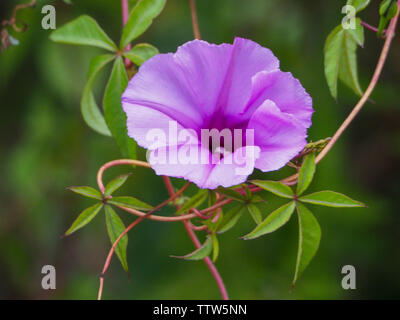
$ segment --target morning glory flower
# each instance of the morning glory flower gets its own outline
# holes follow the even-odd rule
[[[250,174],[257,168],[264,172],[277,170],[281,168],[302,150],[306,144],[307,130],[310,126],[313,111],[311,98],[297,79],[288,72],[282,72],[279,68],[279,61],[270,50],[259,45],[253,41],[241,38],[235,38],[234,43],[217,45],[199,40],[190,41],[179,47],[176,53],[159,54],[146,61],[129,83],[122,97],[122,104],[127,117],[128,135],[144,148],[148,149],[148,160],[157,174],[183,178],[193,182],[201,188],[215,189],[219,186],[228,187],[245,182]]]

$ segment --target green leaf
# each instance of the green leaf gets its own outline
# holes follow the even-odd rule
[[[120,49],[124,48],[133,40],[146,31],[146,30],[151,24],[154,18],[159,15],[162,10],[165,6],[166,0],[141,0],[133,9],[131,12],[127,22],[123,31],[122,36],[120,43]]]
[[[246,201],[246,197],[238,192],[232,189],[219,187],[216,191],[221,194],[224,195],[229,198],[240,201]]]
[[[110,206],[106,205],[105,207],[106,225],[108,233],[112,246],[114,243],[122,233],[126,229],[124,224],[116,212]],[[128,240],[128,236],[126,233],[120,240],[115,248],[115,252],[121,263],[124,270],[128,273],[127,250]]]
[[[357,13],[363,10],[369,5],[370,1],[371,0],[348,0],[347,3],[347,5],[351,5],[355,7]]]
[[[129,174],[125,174],[121,175],[114,179],[109,182],[105,188],[105,195],[108,196],[110,195],[118,189],[124,184],[131,174],[132,173],[127,173]]]
[[[177,214],[180,214],[192,208],[196,208],[202,204],[207,198],[208,194],[208,190],[204,189],[200,189],[197,193],[186,202],[182,205],[182,206],[177,212]]]
[[[324,51],[325,74],[330,91],[335,100],[337,97],[337,83],[339,78],[358,95],[362,95],[362,90],[359,83],[357,65],[357,58],[356,54],[357,44],[362,45],[364,40],[363,29],[360,19],[356,19],[356,30],[347,29],[343,29],[341,25],[337,26],[328,37],[325,44]]]
[[[217,229],[217,234],[221,234],[229,230],[236,225],[243,213],[245,207],[246,206],[242,205],[233,208],[228,211],[223,217]]]
[[[171,256],[171,257],[183,259],[188,260],[201,260],[210,255],[211,252],[213,247],[213,243],[212,239],[210,235],[208,235],[205,241],[202,246],[193,252],[184,256]]]
[[[262,220],[262,215],[259,209],[255,204],[251,203],[250,202],[247,206],[247,208],[252,217],[256,224],[260,224]]]
[[[92,59],[90,64],[88,76],[88,80],[83,91],[81,102],[81,112],[84,119],[88,126],[94,130],[99,133],[107,136],[111,136],[111,133],[108,128],[103,115],[100,111],[98,106],[93,95],[92,89],[95,79],[99,73],[114,57],[113,55],[109,54],[97,56]]]
[[[117,206],[121,206],[133,209],[135,209],[143,211],[150,210],[154,207],[141,201],[133,197],[127,196],[121,196],[117,197],[113,197],[109,200],[106,202]]]
[[[294,195],[293,191],[290,187],[280,182],[272,181],[271,181],[254,180],[250,182],[260,187],[265,190],[284,198],[288,198],[292,199]]]
[[[303,202],[318,205],[333,207],[365,207],[365,204],[358,201],[352,199],[343,194],[331,191],[320,191],[298,198],[298,200]]]
[[[103,199],[101,193],[97,190],[91,187],[87,186],[74,186],[66,188],[69,190],[87,197],[92,198],[99,200]]]
[[[312,181],[315,171],[316,166],[315,165],[315,154],[313,153],[309,153],[304,159],[301,167],[299,172],[299,176],[297,186],[297,191],[296,189],[297,196],[301,195],[308,187]]]
[[[295,208],[295,202],[294,201],[288,203],[277,209],[267,216],[265,220],[260,224],[250,233],[242,238],[246,240],[254,239],[263,235],[274,232],[288,222]]]
[[[387,26],[391,19],[396,16],[398,8],[398,6],[395,0],[386,0],[381,3],[379,12],[380,14],[380,20],[377,35],[378,37],[382,36],[384,30]]]
[[[297,259],[294,280],[293,278],[292,287],[294,285],[302,273],[308,265],[316,253],[318,249],[321,237],[321,230],[317,220],[313,215],[303,204],[297,203],[297,209],[299,225],[299,239]]]
[[[63,43],[78,45],[86,45],[99,47],[108,50],[112,51],[116,51],[117,47],[112,40],[111,40],[94,19],[87,15],[83,15],[52,32],[50,36],[51,40],[56,42]]]
[[[129,159],[135,158],[136,152],[136,144],[127,134],[127,125],[126,127],[127,120],[126,116],[122,108],[121,99],[122,94],[126,87],[128,82],[128,80],[122,58],[118,57],[115,61],[108,83],[106,87],[103,101],[104,113],[107,125],[118,144],[124,157],[131,158]]]
[[[212,234],[212,239],[213,255],[212,259],[214,263],[217,259],[219,255],[219,242],[217,237],[216,234]]]
[[[78,230],[86,225],[95,217],[102,207],[103,203],[100,202],[84,210],[77,218],[73,223],[70,228],[66,231],[65,236],[69,235]]]
[[[142,44],[138,44],[134,46],[131,50],[123,53],[124,56],[130,60],[135,64],[139,66],[144,62],[159,53],[157,48],[149,44],[143,43]]]

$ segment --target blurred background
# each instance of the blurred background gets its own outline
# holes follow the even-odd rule
[[[121,29],[121,1],[97,0],[73,0],[73,6],[60,1],[42,1],[34,8],[20,11],[17,17],[29,25],[24,33],[11,33],[20,43],[0,53],[1,155],[0,216],[0,299],[94,299],[97,295],[99,275],[110,247],[102,212],[91,224],[69,237],[59,239],[77,215],[92,202],[66,190],[67,185],[96,185],[95,176],[102,163],[121,157],[115,142],[111,139],[97,134],[86,126],[80,114],[80,99],[85,82],[90,59],[103,50],[57,44],[49,40],[50,30],[41,29],[41,6],[52,3],[56,8],[58,27],[84,13],[92,16],[115,41],[119,40]],[[323,228],[320,250],[290,295],[289,290],[295,267],[298,236],[297,219],[293,219],[283,228],[272,234],[253,241],[243,241],[238,238],[254,228],[251,218],[246,215],[235,228],[220,237],[220,255],[217,264],[232,299],[391,299],[400,297],[400,204],[400,108],[398,100],[400,72],[400,38],[396,37],[381,79],[372,97],[375,103],[369,103],[327,157],[320,164],[310,191],[329,189],[344,193],[367,204],[367,209],[335,209],[320,207],[311,208]],[[342,19],[341,9],[346,1],[295,0],[202,0],[197,2],[200,29],[205,40],[216,43],[232,42],[234,36],[249,38],[272,50],[281,62],[281,70],[293,72],[313,98],[315,112],[309,138],[314,141],[331,136],[357,101],[357,96],[340,84],[338,102],[332,99],[325,81],[323,69],[323,45],[328,34]],[[181,255],[193,251],[193,246],[180,223],[161,223],[146,221],[129,233],[128,258],[131,275],[127,276],[115,257],[105,278],[104,299],[220,299],[217,287],[203,262],[182,261],[170,258],[171,254]],[[165,9],[149,29],[135,42],[148,42],[159,48],[160,52],[173,52],[180,45],[193,38],[189,8],[187,0],[168,0]],[[146,169],[112,168],[104,178],[109,179],[120,173],[135,172],[126,185],[118,191],[120,195],[131,195],[155,205],[168,197],[161,179]],[[366,29],[366,45],[359,52],[359,71],[362,87],[367,87],[384,41]],[[41,267],[48,264],[55,265],[57,274],[57,290],[41,289]],[[357,272],[357,289],[345,291],[341,288],[342,268],[346,264],[354,265]],[[367,10],[361,13],[361,19],[373,25],[378,25],[378,1],[373,1]],[[28,1],[0,0],[0,20],[10,19],[14,5]],[[100,101],[109,68],[96,80],[96,98]],[[262,211],[265,215],[279,204],[270,196]],[[280,173],[255,174],[264,178],[276,178],[292,171],[285,170]],[[121,211],[121,216],[127,224],[133,218]],[[176,186],[182,185],[182,181],[172,180]]]

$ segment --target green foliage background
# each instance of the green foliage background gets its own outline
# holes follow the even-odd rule
[[[36,8],[24,10],[17,16],[29,24],[27,32],[13,35],[20,40],[20,45],[0,53],[1,153],[0,181],[0,298],[59,299],[91,299],[97,296],[98,278],[110,246],[103,213],[88,227],[64,239],[59,239],[76,216],[92,202],[65,190],[68,185],[95,185],[95,173],[103,163],[120,157],[119,149],[112,139],[98,135],[84,124],[79,106],[90,59],[102,50],[56,44],[48,39],[50,31],[41,29],[41,6],[50,2],[42,0]],[[400,73],[400,42],[396,38],[381,80],[373,96],[374,104],[370,103],[319,167],[309,192],[331,188],[368,204],[368,209],[337,209],[322,207],[312,208],[323,230],[320,250],[290,295],[289,291],[296,259],[297,241],[296,218],[275,233],[248,242],[237,239],[253,229],[251,218],[246,216],[232,231],[220,236],[220,256],[216,264],[224,278],[232,299],[319,299],[398,298],[400,294],[399,214],[400,112],[398,97]],[[338,102],[332,99],[324,78],[323,47],[326,36],[342,20],[341,9],[345,1],[290,0],[202,0],[197,2],[199,20],[203,38],[210,42],[232,42],[235,35],[252,39],[271,49],[280,60],[282,70],[292,72],[302,83],[313,98],[315,112],[309,136],[312,141],[332,135],[358,98],[341,83]],[[218,299],[219,295],[216,285],[203,262],[182,261],[170,258],[169,254],[182,255],[193,250],[193,246],[180,223],[160,223],[147,221],[129,233],[128,258],[131,275],[129,280],[115,257],[105,280],[104,299]],[[175,51],[179,45],[193,38],[188,3],[183,0],[168,0],[165,9],[139,41],[153,44],[162,52]],[[121,30],[121,10],[119,1],[99,0],[79,0],[72,6],[53,0],[57,10],[57,27],[83,14],[91,14],[114,40],[118,40]],[[118,194],[131,195],[155,205],[168,197],[161,180],[149,170],[137,169]],[[383,42],[366,29],[366,45],[359,51],[359,70],[361,86],[365,88],[372,74]],[[41,267],[47,264],[55,265],[57,272],[57,289],[52,291],[41,290]],[[341,267],[348,263],[357,268],[357,290],[344,291],[341,287]],[[360,17],[373,25],[379,24],[378,1],[374,1]],[[9,19],[12,7],[18,2],[9,0],[0,3],[0,20]],[[97,99],[104,88],[108,69],[96,83]],[[106,174],[106,180],[128,170],[116,167]],[[272,198],[265,206],[264,215],[277,207],[277,201]],[[257,175],[263,178],[275,178],[276,173]],[[121,214],[126,222],[132,218]]]

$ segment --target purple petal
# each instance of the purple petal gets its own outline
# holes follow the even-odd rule
[[[159,148],[159,149],[150,151],[149,158],[149,162],[157,175],[164,175],[186,179],[194,183],[201,188],[214,189],[219,186],[228,187],[245,182],[248,176],[253,172],[256,159],[259,155],[260,148],[255,146],[244,147],[236,150],[233,154],[227,155],[216,164],[212,164],[212,156],[210,152],[199,145],[180,145],[178,146],[168,146]],[[201,152],[204,152],[205,157],[209,163],[201,163]]]
[[[310,96],[305,90],[297,79],[293,77],[291,73],[278,71],[273,72],[260,72],[254,76],[253,81],[252,95],[246,108],[246,112],[250,113],[257,109],[266,100],[270,100],[274,102],[281,111],[293,115],[298,120],[307,128],[311,125],[311,119],[313,111],[312,104],[312,100]]]
[[[273,101],[267,100],[254,112],[248,124],[248,129],[254,129],[254,143],[261,148],[260,156],[256,161],[255,167],[265,172],[279,169],[282,167],[302,150],[306,144],[306,128],[297,121],[292,115],[282,112]]]
[[[253,41],[241,38],[235,38],[232,53],[230,59],[230,65],[226,75],[225,83],[220,95],[218,108],[224,109],[223,115],[232,117],[231,121],[234,122],[242,119],[236,119],[239,114],[242,113],[251,94],[252,84],[252,77],[259,72],[263,71],[268,72],[274,71],[279,69],[279,61],[269,49],[262,47]]]

